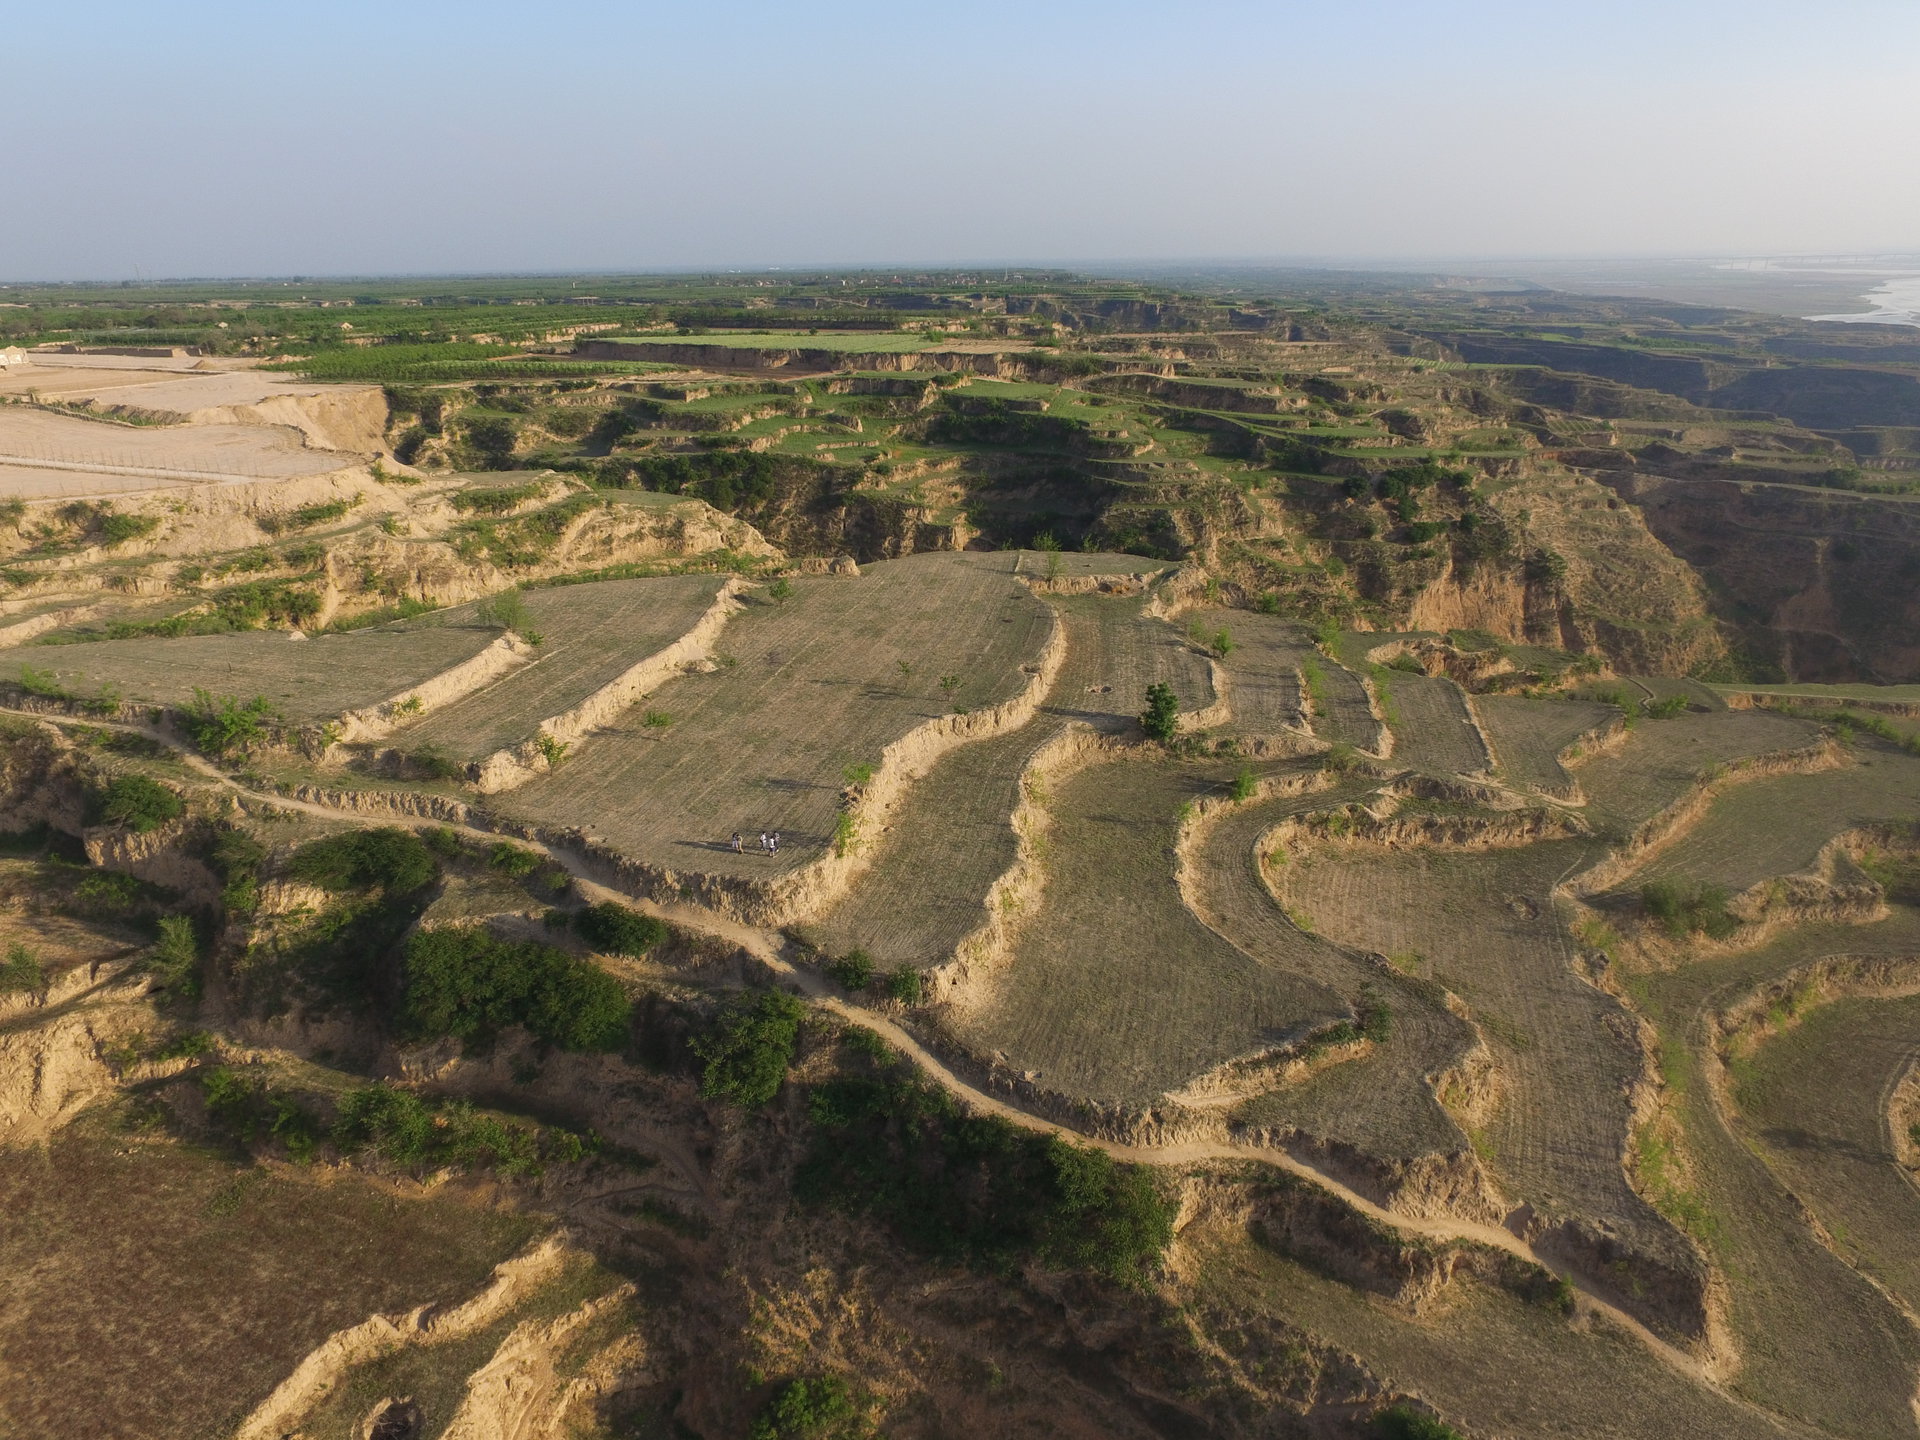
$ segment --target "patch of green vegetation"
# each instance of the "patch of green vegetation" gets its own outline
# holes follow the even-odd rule
[[[1146,694],[1146,708],[1139,717],[1142,728],[1149,738],[1164,743],[1170,743],[1178,732],[1179,698],[1168,684],[1157,682],[1148,686]]]
[[[410,895],[432,882],[439,871],[434,856],[418,836],[399,827],[382,827],[374,829],[353,831],[312,841],[296,850],[289,861],[288,872],[295,878],[335,892],[358,888],[376,888],[390,895]]]
[[[548,945],[500,940],[481,925],[424,930],[408,940],[403,967],[402,1031],[414,1039],[454,1037],[471,1047],[484,1047],[509,1026],[522,1025],[542,1042],[569,1051],[613,1050],[626,1042],[632,1006],[620,983],[599,968]]]
[[[134,773],[114,777],[99,794],[96,801],[97,814],[102,823],[123,827],[135,833],[149,833],[184,813],[185,805],[180,796],[170,788],[144,775]]]
[[[778,1092],[791,1065],[805,1008],[798,1000],[782,991],[768,990],[736,1000],[723,1009],[706,1032],[692,1041],[693,1052],[703,1062],[702,1094],[709,1098],[725,1099],[749,1108],[768,1104]]]
[[[1030,1259],[1061,1269],[1089,1271],[1125,1285],[1145,1285],[1171,1240],[1175,1208],[1146,1168],[1118,1164],[1102,1151],[1069,1144],[1057,1136],[1023,1130],[998,1117],[965,1115],[947,1093],[912,1074],[889,1071],[876,1075],[839,1077],[816,1087],[808,1097],[808,1113],[817,1133],[796,1177],[796,1194],[805,1202],[871,1215],[887,1224],[908,1244],[942,1262],[1002,1272]]]
[[[1672,880],[1655,880],[1642,887],[1641,900],[1648,914],[1661,923],[1671,938],[1682,939],[1694,934],[1704,934],[1714,940],[1726,940],[1738,930],[1740,921],[1728,911],[1729,896],[1723,888],[1706,884],[1693,884]]]
[[[290,530],[304,529],[343,518],[361,503],[361,496],[351,496],[328,502],[321,502],[301,507],[282,515],[264,516],[258,521],[260,528],[271,534],[280,534]],[[288,563],[300,563],[292,560],[292,552],[287,552]]]
[[[194,998],[200,993],[200,945],[191,920],[186,916],[173,915],[160,918],[157,925],[157,938],[144,963],[161,990],[184,998]]]
[[[603,902],[579,911],[572,919],[574,931],[595,950],[602,953],[634,957],[641,957],[667,939],[668,929],[662,921],[614,902]]]
[[[796,1378],[782,1385],[756,1418],[750,1432],[751,1440],[853,1440],[875,1434],[845,1382],[835,1375],[812,1378]]]
[[[1374,1417],[1372,1430],[1382,1440],[1466,1440],[1458,1430],[1435,1417],[1410,1405],[1402,1403],[1387,1408]]]
[[[864,949],[856,948],[843,955],[830,960],[825,967],[827,974],[839,985],[850,992],[858,993],[869,988],[876,976],[876,968],[872,957]]]
[[[17,992],[39,992],[47,986],[44,968],[35,954],[20,941],[9,944],[4,962],[0,962],[0,993]]]

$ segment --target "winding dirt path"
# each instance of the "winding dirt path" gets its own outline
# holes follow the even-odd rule
[[[613,899],[684,928],[736,944],[813,1005],[879,1033],[934,1082],[975,1113],[998,1116],[1015,1125],[1095,1147],[1124,1162],[1180,1167],[1217,1160],[1260,1161],[1310,1183],[1376,1223],[1422,1239],[1476,1243],[1505,1251],[1567,1281],[1575,1289],[1581,1313],[1606,1319],[1636,1338],[1671,1369],[1753,1415],[1772,1421],[1776,1415],[1723,1387],[1706,1363],[1660,1337],[1649,1327],[1590,1289],[1578,1274],[1554,1266],[1517,1235],[1501,1227],[1459,1219],[1410,1217],[1382,1208],[1332,1176],[1282,1150],[1235,1146],[1218,1142],[1189,1142],[1159,1147],[1127,1145],[1091,1137],[1018,1108],[970,1084],[891,1018],[838,997],[827,979],[788,958],[789,943],[777,932],[734,921],[691,907],[659,904],[618,891],[597,878],[584,858],[530,839],[516,842],[542,853],[573,876],[585,899]],[[171,734],[152,727],[50,715],[0,706],[0,712],[55,723],[139,734],[170,749],[195,772],[254,803],[335,820],[369,818],[318,804],[251,789],[232,778]],[[445,822],[396,814],[388,823],[417,828],[437,827]],[[494,841],[498,833],[453,823],[447,827],[474,839]]]

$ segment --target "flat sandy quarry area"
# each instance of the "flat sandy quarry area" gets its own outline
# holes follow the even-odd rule
[[[35,499],[234,480],[301,477],[335,471],[352,460],[342,452],[308,449],[300,432],[290,427],[236,424],[136,426],[89,420],[22,406],[0,406],[0,490],[11,496]]]

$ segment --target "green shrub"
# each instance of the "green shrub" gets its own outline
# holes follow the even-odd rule
[[[793,595],[794,589],[788,579],[782,577],[775,580],[768,588],[767,593],[770,599],[782,604]]]
[[[186,727],[196,746],[209,755],[222,757],[237,749],[242,749],[265,738],[270,726],[283,720],[280,712],[262,695],[243,703],[236,696],[217,697],[195,686],[192,701],[185,713]]]
[[[161,918],[158,923],[158,937],[149,954],[147,966],[161,988],[185,998],[197,996],[200,989],[199,962],[199,943],[190,918],[176,915]]]
[[[1229,786],[1229,796],[1236,804],[1245,802],[1253,798],[1258,789],[1258,779],[1250,766],[1241,769]]]
[[[1375,1434],[1386,1440],[1464,1440],[1459,1431],[1434,1417],[1403,1403],[1388,1408],[1374,1417],[1373,1426]]]
[[[1154,683],[1147,688],[1147,705],[1140,717],[1141,726],[1149,738],[1165,743],[1171,741],[1177,732],[1179,709],[1178,699],[1171,687],[1164,683]]]
[[[334,892],[363,887],[376,887],[391,895],[413,894],[433,881],[439,871],[433,855],[416,834],[397,827],[384,827],[350,832],[310,842],[296,850],[288,863],[291,876]]]
[[[1727,939],[1738,929],[1740,921],[1727,910],[1729,895],[1720,887],[1703,884],[1690,885],[1670,880],[1657,880],[1643,886],[1640,897],[1647,912],[1660,923],[1675,940],[1702,933],[1715,940]]]
[[[415,1040],[449,1037],[482,1047],[511,1025],[523,1025],[540,1041],[570,1051],[613,1050],[626,1041],[632,1006],[619,982],[594,965],[545,944],[500,940],[480,925],[421,931],[409,939],[403,961],[402,1031]]]
[[[5,961],[0,964],[0,993],[13,992],[38,992],[46,987],[46,978],[43,966],[35,954],[22,943],[14,942],[9,946]]]
[[[825,967],[829,976],[843,988],[851,992],[864,991],[872,984],[876,971],[872,958],[864,949],[856,948],[843,955],[829,961]]]
[[[793,1379],[781,1387],[758,1416],[750,1432],[752,1440],[837,1440],[841,1437],[869,1433],[859,1424],[861,1413],[844,1381],[835,1376]]]
[[[588,944],[601,953],[639,957],[664,941],[668,934],[667,926],[658,919],[613,902],[603,902],[580,911],[573,918],[573,928]]]
[[[150,534],[159,528],[160,520],[154,516],[116,513],[103,513],[100,520],[100,533],[103,546],[112,547]]]
[[[782,991],[768,990],[751,997],[741,997],[722,1011],[708,1031],[691,1042],[693,1051],[703,1063],[702,1094],[709,1098],[723,1098],[751,1108],[769,1103],[778,1092],[791,1063],[805,1009],[798,1000]]]
[[[1032,1257],[1060,1268],[1088,1270],[1126,1284],[1143,1284],[1171,1241],[1175,1208],[1145,1167],[1118,1164],[1102,1151],[1071,1145],[1058,1137],[1020,1129],[999,1117],[965,1115],[947,1093],[911,1073],[901,1077],[884,1075],[839,1077],[813,1089],[807,1107],[817,1131],[795,1180],[802,1201],[870,1215],[889,1224],[909,1245],[943,1262],[1003,1272]]]
[[[530,874],[543,863],[540,853],[501,840],[491,846],[488,856],[488,865],[516,879]]]
[[[123,827],[136,833],[148,833],[181,815],[185,808],[180,796],[168,787],[140,774],[128,774],[116,777],[107,785],[98,798],[98,813],[104,823]]]
[[[1647,702],[1644,706],[1644,712],[1650,719],[1669,719],[1684,713],[1689,709],[1689,698],[1683,693],[1677,693],[1659,700]]]
[[[339,1101],[331,1138],[343,1152],[351,1154],[369,1147],[397,1165],[412,1167],[424,1164],[434,1149],[435,1131],[433,1112],[418,1096],[389,1085],[376,1083],[346,1093]]]
[[[903,964],[890,972],[885,976],[884,989],[888,998],[904,1005],[912,1006],[921,1003],[924,993],[923,977],[918,970]]]
[[[54,672],[37,670],[29,665],[22,665],[19,683],[23,691],[28,694],[45,698],[70,699],[71,695],[58,681]]]

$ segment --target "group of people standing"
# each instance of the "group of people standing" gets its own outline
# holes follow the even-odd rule
[[[771,857],[777,854],[780,842],[779,831],[762,831],[759,837],[761,852]],[[736,853],[744,853],[744,842],[740,832],[733,832],[731,839],[731,849]]]

